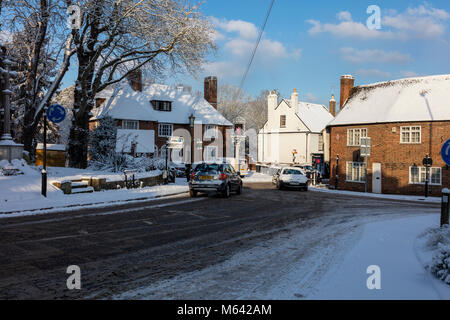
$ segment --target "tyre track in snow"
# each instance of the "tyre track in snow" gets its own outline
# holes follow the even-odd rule
[[[280,289],[272,286],[294,272],[299,262],[316,254],[325,259],[322,268],[326,270],[326,263],[339,255],[339,250],[332,250],[333,244],[341,241],[353,223],[361,224],[364,219],[371,220],[385,218],[386,210],[398,209],[396,216],[419,213],[430,210],[425,206],[366,198],[354,198],[336,195],[290,191],[282,192],[275,190],[269,183],[247,185],[242,196],[234,196],[230,199],[213,198],[202,198],[193,202],[177,203],[181,199],[123,206],[116,208],[84,210],[76,212],[33,217],[4,219],[0,228],[0,298],[60,298],[161,297],[152,293],[151,287],[165,285],[167,289],[165,298],[178,297],[187,281],[169,282],[199,272],[205,277],[196,279],[197,290],[192,290],[186,297],[217,297],[223,279],[228,279],[237,288],[223,287],[223,292],[233,297],[258,297],[271,294]],[[68,291],[65,286],[67,277],[66,268],[72,264],[80,265],[82,272],[82,291]],[[298,285],[303,288],[311,287],[320,272],[320,267],[304,267],[304,282]],[[243,266],[230,268],[231,274],[219,266],[236,260],[236,255],[242,255]],[[208,273],[209,268],[219,268],[223,274]],[[138,296],[137,288],[143,288],[150,294]],[[266,272],[271,266],[273,270],[281,270],[272,274]],[[114,210],[119,211],[115,214],[106,214]],[[328,230],[329,234],[324,236],[323,230]],[[348,242],[352,242],[355,238],[349,237]],[[256,278],[251,275],[261,273]],[[158,207],[154,204],[164,204]]]

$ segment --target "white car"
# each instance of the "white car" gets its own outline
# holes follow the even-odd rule
[[[301,168],[295,168],[291,167],[282,169],[278,177],[277,182],[277,188],[281,190],[285,188],[298,188],[305,191],[308,191],[308,179],[302,172]]]

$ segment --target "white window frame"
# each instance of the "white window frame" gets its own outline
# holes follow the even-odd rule
[[[401,127],[400,128],[400,144],[419,144],[423,143],[421,141],[422,136],[421,135],[421,126],[403,126]],[[412,140],[413,133],[419,133],[419,141],[412,141],[413,139]],[[407,133],[409,134],[408,139],[408,141],[404,141],[403,138],[403,133]],[[418,131],[417,129],[418,127]]]
[[[205,149],[205,161],[216,161],[214,160],[218,159],[218,147],[216,146],[206,146]],[[211,149],[215,149],[215,157],[211,158],[210,155],[210,150],[213,150]]]
[[[211,138],[217,139],[218,137],[218,126],[216,125],[205,125],[205,133],[204,137],[208,139],[213,139]]]
[[[409,169],[409,184],[418,185],[423,185],[425,184],[426,176],[426,167],[422,167],[416,166],[416,167],[410,166]],[[429,185],[433,185],[440,186],[442,185],[442,168],[438,167],[431,167],[429,170],[429,175],[430,180],[429,181]],[[433,171],[438,171],[439,173],[439,183],[433,183],[432,177],[433,175]],[[417,168],[418,170],[418,181],[413,181],[412,168]]]
[[[139,121],[135,120],[122,120],[122,129],[131,130],[139,130]],[[131,127],[130,124],[133,124]]]
[[[366,179],[365,174],[365,163],[363,162],[355,162],[347,161],[346,164],[346,182],[361,183],[365,183]],[[349,172],[349,167],[351,164],[351,172]]]
[[[347,132],[347,146],[360,146],[361,144],[361,137],[368,137],[368,132],[367,128],[356,128],[352,129],[348,129]]]
[[[158,136],[161,137],[172,137],[173,133],[173,124],[161,123],[159,123],[158,126]],[[170,134],[167,134],[162,131],[165,131],[164,127],[169,128],[170,126]]]

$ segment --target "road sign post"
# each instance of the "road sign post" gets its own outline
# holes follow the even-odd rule
[[[450,208],[450,189],[449,189],[446,188],[442,190],[442,195],[441,214],[441,227],[449,224]]]
[[[44,108],[44,119],[43,142],[44,147],[43,150],[43,168],[41,172],[42,176],[41,192],[44,197],[48,196],[47,195],[47,173],[46,169],[47,161],[47,119],[56,124],[61,123],[65,119],[66,115],[65,108],[58,104],[54,104]]]

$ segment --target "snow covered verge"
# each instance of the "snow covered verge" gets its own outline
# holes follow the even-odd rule
[[[441,203],[441,197],[429,197],[425,198],[424,196],[398,195],[388,194],[379,194],[359,192],[340,190],[327,189],[326,187],[320,187],[310,186],[309,190],[317,192],[324,192],[338,194],[353,196],[359,196],[366,197],[383,199],[392,200],[398,200],[407,201],[420,202]]]
[[[310,299],[314,300],[333,299],[339,300],[422,299],[450,299],[450,287],[437,279],[425,269],[425,264],[419,258],[424,252],[418,244],[418,237],[427,228],[439,225],[439,215],[432,213],[421,215],[415,214],[416,210],[406,212],[410,216],[391,219],[389,213],[376,217],[364,217],[364,211],[358,216],[344,216],[320,217],[308,222],[308,229],[300,228],[302,224],[285,230],[281,235],[263,242],[252,248],[240,251],[224,262],[135,289],[126,291],[112,298],[117,299],[235,299],[239,300],[258,299]],[[381,290],[370,290],[367,286],[368,275],[367,268],[373,265],[379,266],[381,271]]]
[[[438,227],[430,228],[419,237],[417,245],[420,250],[420,259],[425,262],[426,268],[436,277],[448,285],[448,289],[450,290],[450,227],[447,225],[441,228]]]
[[[105,206],[117,204],[121,202],[149,199],[157,197],[174,195],[187,192],[188,188],[187,183],[182,179],[177,181],[177,183],[165,186],[158,186],[128,190],[124,189],[81,194],[64,195],[62,191],[51,184],[53,181],[72,180],[76,180],[88,176],[94,176],[107,179],[107,181],[116,181],[123,180],[123,175],[119,173],[114,173],[110,172],[51,167],[47,168],[48,175],[47,194],[47,199],[41,195],[41,175],[38,167],[29,166],[23,161],[13,161],[12,165],[21,171],[23,174],[12,176],[6,176],[0,175],[0,217],[9,217],[43,213],[58,211],[77,210],[81,207],[85,208],[89,206]],[[152,176],[160,174],[159,170],[150,172],[138,173],[136,178],[140,178]],[[2,163],[2,167],[6,165],[11,166],[11,164]]]
[[[368,300],[393,299],[410,300],[423,299],[427,300],[442,299],[450,299],[450,287],[434,277],[427,269],[430,263],[439,239],[441,239],[440,232],[436,232],[436,228],[439,224],[439,215],[434,214],[424,216],[405,218],[372,223],[366,225],[362,236],[360,240],[345,257],[342,263],[336,265],[328,271],[309,299],[337,299],[342,300],[359,299]],[[369,289],[367,285],[368,278],[373,274],[367,272],[368,266],[379,266],[381,289]],[[424,229],[428,230],[424,234]]]

